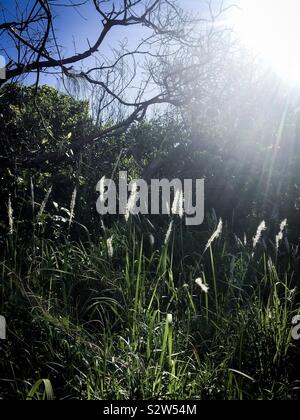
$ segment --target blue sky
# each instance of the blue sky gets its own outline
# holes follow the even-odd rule
[[[77,2],[79,0],[52,0],[53,8],[55,15],[55,26],[58,36],[59,43],[63,46],[62,55],[66,56],[81,52],[88,48],[88,44],[93,45],[99,34],[101,27],[101,17],[96,13],[91,0],[86,4],[77,9],[67,8],[61,7],[60,5]],[[117,28],[113,29],[103,46],[102,53],[109,54],[112,48],[117,48],[120,41],[128,40],[128,45],[134,45],[142,38],[146,36],[145,28],[137,27],[122,29]],[[9,19],[13,19],[15,14],[15,5],[18,4],[20,10],[24,10],[34,0],[0,0],[0,22],[3,18],[3,14]],[[199,12],[203,12],[205,1],[201,0],[178,0],[178,4],[186,11],[195,13]],[[0,34],[0,54],[3,54],[3,50],[13,53],[13,46],[10,39]],[[49,83],[49,77],[43,77],[42,82]],[[214,4],[219,4],[220,0],[214,0]]]

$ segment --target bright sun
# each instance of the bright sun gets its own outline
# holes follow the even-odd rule
[[[287,81],[300,83],[300,0],[241,0],[241,6],[242,10],[239,14],[238,23],[238,28],[242,41],[256,53],[260,55],[279,75]]]

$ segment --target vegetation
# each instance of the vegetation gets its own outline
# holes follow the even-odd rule
[[[34,236],[28,243],[18,244],[18,231],[16,226],[5,242],[1,263],[1,310],[9,321],[9,340],[1,345],[1,395],[8,398],[52,398],[53,394],[58,398],[109,399],[189,398],[210,399],[291,399],[297,396],[299,348],[291,338],[291,321],[297,311],[296,278],[295,273],[299,263],[299,257],[281,259],[275,246],[267,251],[260,243],[254,249],[251,237],[246,240],[235,237],[225,226],[204,253],[209,232],[200,231],[197,235],[186,231],[179,220],[175,220],[172,232],[166,239],[164,229],[155,232],[147,220],[130,220],[128,225],[115,224],[110,228],[103,227],[98,239],[73,242],[67,237],[59,242]],[[46,222],[35,220],[36,231],[41,230]]]
[[[60,43],[55,27],[56,2],[31,1],[18,21],[0,23],[0,34],[16,50],[7,66],[7,81],[0,80],[0,315],[7,320],[7,340],[0,340],[0,398],[37,400],[66,399],[101,400],[171,399],[226,400],[293,400],[299,397],[300,365],[300,341],[292,336],[293,318],[300,314],[299,285],[300,266],[299,237],[300,182],[299,177],[299,89],[288,86],[249,55],[217,22],[212,10],[210,20],[201,20],[205,30],[193,31],[199,24],[169,0],[127,1],[109,11],[109,2],[91,1],[101,19],[99,39],[83,53],[61,57]],[[96,184],[104,175],[117,181],[120,170],[127,170],[129,178],[205,179],[205,222],[200,226],[188,227],[179,215],[131,216],[127,220],[121,215],[100,216],[96,211]],[[113,28],[129,28],[138,25],[151,32],[136,49],[123,46],[111,56],[96,54]],[[51,86],[58,71],[63,84],[57,89],[41,83],[41,76],[51,73]],[[78,63],[92,58],[99,67],[80,69]],[[27,74],[34,76],[33,85],[15,79]],[[87,1],[62,10],[83,9]],[[158,108],[150,115],[145,113],[153,104]],[[132,103],[132,88],[137,95]],[[135,87],[143,76],[141,88]]]
[[[1,288],[0,313],[7,317],[9,329],[9,340],[1,342],[1,395],[5,398],[32,398],[135,399],[139,398],[256,399],[291,399],[297,397],[299,346],[291,337],[292,321],[298,310],[297,292],[299,265],[297,249],[288,240],[288,225],[272,220],[258,227],[260,219],[252,215],[257,224],[245,226],[242,234],[235,234],[233,222],[220,222],[213,211],[207,211],[205,224],[198,228],[188,228],[179,217],[167,220],[163,216],[131,217],[128,222],[108,216],[101,219],[95,210],[94,187],[103,170],[112,171],[122,146],[136,142],[140,146],[140,160],[151,157],[162,138],[166,141],[162,154],[179,153],[174,144],[178,139],[179,126],[166,119],[135,125],[119,142],[105,169],[101,168],[106,146],[110,149],[114,139],[101,149],[87,150],[70,158],[68,168],[64,165],[58,170],[50,164],[42,170],[7,168],[2,171],[3,220],[1,242]],[[16,93],[29,96],[33,89],[10,85],[2,98],[2,114],[10,113],[6,130],[8,142],[13,130],[25,133],[37,128],[36,147],[51,148],[37,122],[39,118],[32,111],[26,101],[18,101]],[[47,101],[49,117],[43,121],[53,133],[62,100],[66,134],[72,129],[72,136],[83,127],[93,127],[84,106],[46,87],[41,89],[38,98]],[[139,165],[125,154],[119,162],[121,168],[130,168],[131,177],[140,173]],[[31,138],[22,135],[22,145],[14,144],[16,157],[18,147],[26,148]],[[175,177],[180,169],[169,165],[165,166]],[[186,137],[185,145],[187,157],[191,145]],[[198,157],[194,157],[194,167],[199,166]],[[86,214],[87,206],[91,206],[89,220]],[[218,204],[217,213],[222,213],[222,203]],[[94,166],[95,174],[85,169]],[[68,109],[72,118],[68,124]],[[8,147],[3,139],[2,148]],[[145,153],[141,148],[144,139]]]

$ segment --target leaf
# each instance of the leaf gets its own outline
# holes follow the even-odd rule
[[[28,394],[26,399],[29,400],[36,399],[40,399],[40,389],[41,385],[44,385],[44,390],[42,399],[45,400],[54,400],[54,394],[51,382],[47,379],[41,379],[36,382],[32,387]]]

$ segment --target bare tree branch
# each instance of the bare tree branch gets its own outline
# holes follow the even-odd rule
[[[132,122],[143,118],[148,108],[156,104],[168,104],[180,106],[186,103],[191,97],[190,86],[195,76],[199,77],[199,68],[203,68],[204,81],[208,65],[212,58],[211,50],[218,44],[218,48],[222,49],[222,29],[215,30],[215,22],[224,9],[222,5],[215,16],[210,4],[209,9],[211,17],[203,20],[208,27],[206,40],[201,39],[202,35],[197,35],[195,28],[201,20],[195,20],[184,14],[175,1],[165,0],[127,0],[119,1],[93,0],[92,6],[100,20],[98,37],[92,44],[88,39],[88,49],[65,57],[58,38],[55,21],[57,3],[52,0],[29,0],[26,10],[20,12],[16,1],[16,19],[5,19],[0,25],[0,36],[13,41],[13,52],[9,52],[2,48],[0,38],[0,52],[4,51],[8,59],[6,73],[7,81],[0,80],[0,85],[32,73],[36,74],[36,90],[38,89],[41,74],[61,75],[64,86],[67,91],[84,88],[84,94],[92,97],[96,108],[94,112],[96,125],[110,120],[110,128],[99,128],[99,136],[77,140],[71,144],[72,150],[78,150],[89,142],[98,141],[113,133],[127,128]],[[146,36],[136,41],[136,46],[128,48],[124,42],[118,49],[112,49],[109,55],[103,47],[113,29],[129,30],[138,26],[143,26]],[[25,167],[42,165],[46,162],[62,161],[68,153],[59,152],[24,157],[18,164]],[[88,3],[84,0],[76,2],[70,0],[69,3],[59,4],[60,8],[65,7],[66,14],[75,9],[81,14],[81,7]],[[43,122],[42,112],[36,102],[36,107]],[[91,57],[95,61],[95,65],[91,65]],[[221,33],[215,37],[216,31]]]

